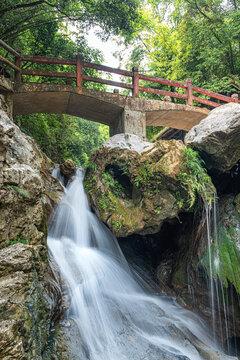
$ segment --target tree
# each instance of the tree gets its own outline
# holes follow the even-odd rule
[[[12,43],[16,39],[27,31],[45,26],[54,23],[58,25],[68,22],[73,23],[81,29],[98,24],[102,28],[105,35],[111,32],[118,33],[122,31],[126,33],[131,33],[134,29],[134,24],[139,17],[138,12],[139,0],[104,0],[100,1],[96,0],[2,0],[0,6],[0,37],[7,40]]]
[[[100,146],[105,139],[109,136],[109,130],[107,126],[68,115],[48,114],[31,114],[33,115],[17,116],[15,119],[21,130],[35,139],[40,147],[51,159],[57,163],[61,163],[68,158],[72,158],[78,165],[85,165],[91,152]]]
[[[139,19],[138,6],[140,0],[16,0],[0,0],[0,38],[4,39],[10,46],[20,48],[23,54],[49,56],[65,58],[73,58],[80,52],[85,61],[98,63],[104,61],[100,51],[89,47],[84,32],[88,28],[97,24],[101,27],[101,38],[106,38],[111,32],[117,34],[121,33],[128,34],[134,32],[134,25]],[[24,116],[18,116],[15,120],[26,133],[34,137],[42,149],[56,162],[61,162],[70,157],[80,164],[84,164],[91,152],[103,142],[108,135],[108,131],[105,126],[69,116],[63,115],[36,114]],[[59,65],[31,64],[31,68],[69,72],[73,71],[72,67]],[[48,78],[24,76],[25,81],[49,82],[56,81],[56,79]],[[84,83],[84,86],[102,90],[104,85]],[[85,70],[87,75],[94,76],[97,71],[90,69]],[[29,68],[30,63],[22,63],[23,68]],[[0,48],[0,54],[7,55],[4,50]],[[57,82],[64,83],[65,79],[58,79]]]
[[[133,43],[134,49],[129,62],[132,66],[132,60],[140,64],[147,64],[149,73],[158,76],[181,81],[192,78],[194,83],[214,91],[230,94],[240,90],[240,83],[239,79],[240,67],[240,1],[232,0],[177,0],[173,1],[167,0],[149,0],[148,5],[142,11],[145,22],[143,27],[135,35]]]

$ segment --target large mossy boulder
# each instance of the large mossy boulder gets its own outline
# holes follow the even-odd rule
[[[200,151],[208,169],[217,170],[221,172],[228,172],[240,159],[240,104],[230,103],[212,110],[208,116],[197,125],[192,128],[185,137],[185,143],[190,145]]]
[[[50,331],[52,321],[60,309],[61,296],[58,283],[55,278],[48,260],[47,239],[47,221],[52,209],[60,200],[64,192],[58,181],[52,177],[50,171],[53,164],[39,149],[33,139],[22,133],[4,111],[0,110],[0,359],[4,360],[15,359],[40,359]]]
[[[138,136],[127,134],[120,134],[108,139],[102,146],[91,155],[84,179],[85,187],[90,197],[92,206],[98,213],[100,218],[117,236],[122,237],[132,234],[149,234],[158,232],[164,222],[177,217],[180,212],[192,210],[199,193],[207,201],[211,198],[214,188],[209,177],[201,166],[201,162],[196,153],[190,149],[187,149],[181,141],[172,140],[153,143],[143,142]]]

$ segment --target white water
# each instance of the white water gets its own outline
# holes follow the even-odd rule
[[[218,329],[222,342],[226,341],[227,349],[230,353],[229,334],[229,311],[230,309],[227,303],[228,297],[225,290],[222,282],[217,275],[218,270],[220,265],[219,244],[218,232],[217,215],[217,197],[215,196],[214,200],[209,207],[206,203],[205,208],[206,216],[207,238],[208,247],[209,269],[209,273],[210,283],[209,287],[210,293],[210,302],[212,319],[212,323],[213,333],[215,334],[216,330],[217,322],[220,329]],[[235,328],[235,320],[233,315],[233,328]],[[215,245],[215,251],[212,251],[212,246]],[[232,305],[232,311],[234,315],[234,306]],[[236,343],[234,348],[237,348]],[[223,315],[221,310],[221,309],[223,309]],[[213,228],[211,231],[211,226]]]
[[[225,359],[230,358],[224,355],[217,354],[216,346],[207,327],[198,316],[180,307],[174,299],[150,295],[146,291],[147,287],[143,280],[134,272],[129,267],[119,247],[116,239],[106,227],[90,212],[82,183],[80,172],[66,191],[66,195],[54,215],[51,222],[48,240],[48,246],[68,286],[71,302],[67,317],[74,319],[79,329],[85,353],[85,359],[96,360],[152,360],[169,359],[196,360],[210,358],[202,355],[198,349],[204,349],[207,353],[215,354],[217,359]]]

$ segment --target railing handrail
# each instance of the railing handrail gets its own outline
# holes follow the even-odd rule
[[[13,55],[16,56],[20,56],[20,53],[15,50],[4,42],[4,41],[0,39],[0,46],[2,47]]]
[[[138,97],[140,91],[160,95],[178,98],[186,100],[188,105],[192,105],[194,101],[208,106],[217,107],[222,104],[202,98],[193,95],[193,91],[222,101],[239,103],[238,98],[238,94],[233,94],[231,97],[210,91],[193,85],[191,79],[187,79],[185,83],[152,76],[139,73],[138,68],[137,67],[133,67],[132,71],[114,68],[104,65],[84,61],[79,53],[75,59],[64,59],[53,57],[35,56],[23,55],[13,49],[4,42],[5,41],[0,40],[0,46],[1,46],[15,56],[15,64],[14,64],[0,55],[0,60],[15,70],[15,82],[22,82],[22,75],[56,77],[71,79],[76,79],[77,85],[78,87],[82,87],[82,81],[87,81],[119,87],[132,90],[133,96]],[[21,66],[21,62],[27,62],[47,64],[55,64],[76,66],[76,71],[75,73],[44,70],[22,69]],[[132,78],[132,84],[94,77],[83,74],[83,68],[87,68],[128,77]],[[171,86],[186,89],[186,94],[165,90],[158,89],[139,85],[139,80]]]

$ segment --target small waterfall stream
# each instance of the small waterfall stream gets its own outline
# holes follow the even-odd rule
[[[60,270],[61,274],[67,285],[71,303],[66,315],[75,321],[80,333],[82,346],[80,360],[169,360],[234,359],[222,353],[218,347],[210,331],[202,320],[195,314],[180,307],[174,299],[166,297],[149,294],[148,286],[136,272],[130,268],[119,247],[117,240],[89,209],[82,182],[83,174],[79,171],[75,179],[66,190],[65,196],[52,217],[48,239],[48,246]]]
[[[229,315],[228,296],[224,290],[223,284],[221,280],[217,274],[218,273],[221,260],[220,261],[219,246],[219,240],[217,218],[217,205],[218,207],[217,197],[215,197],[213,202],[209,205],[205,205],[206,226],[207,230],[208,258],[209,266],[209,279],[210,301],[212,320],[212,325],[213,333],[216,334],[217,319],[220,327],[219,331],[222,342],[224,342],[224,337],[226,340],[226,347],[229,353],[233,351],[231,348],[229,341]],[[231,300],[233,305],[233,299],[232,288],[231,291]],[[233,316],[233,327],[235,327],[235,320]],[[232,311],[234,315],[234,308],[232,304]],[[237,349],[237,345],[235,344],[234,348]],[[223,312],[221,312],[221,307],[223,308]]]

